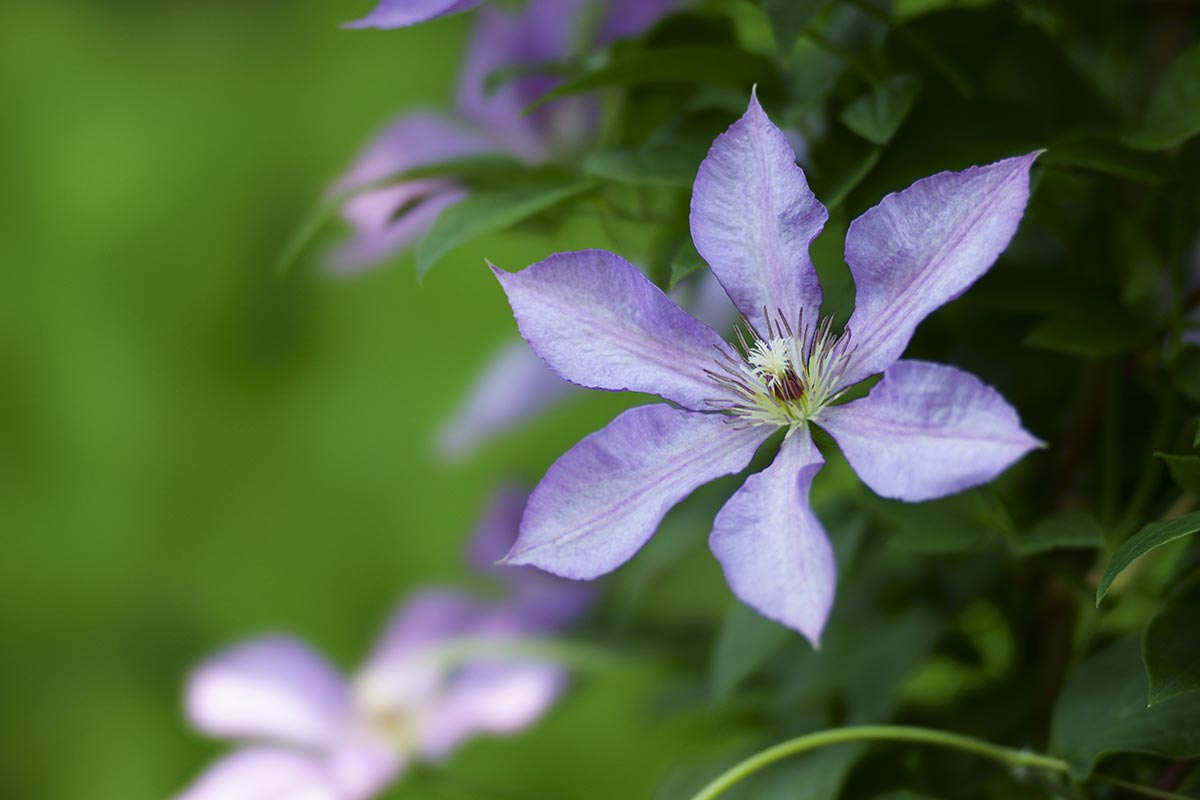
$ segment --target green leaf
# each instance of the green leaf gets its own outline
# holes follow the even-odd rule
[[[870,142],[882,146],[889,142],[911,110],[920,92],[920,83],[916,78],[906,75],[895,75],[870,92],[856,99],[843,109],[839,118],[849,129]]]
[[[1088,549],[1101,548],[1105,542],[1102,528],[1090,513],[1079,511],[1063,512],[1040,520],[1031,530],[1013,533],[1009,538],[1009,543],[1012,549],[1017,555],[1026,556],[1060,548],[1073,549]]]
[[[1138,638],[1131,636],[1118,641],[1080,664],[1068,678],[1054,708],[1051,732],[1052,750],[1070,763],[1072,775],[1078,779],[1086,778],[1100,759],[1109,754],[1120,752],[1142,752],[1173,758],[1185,758],[1200,755],[1200,727],[1194,723],[1200,716],[1200,694],[1193,693],[1177,696],[1151,706],[1146,705],[1146,679],[1142,664]]]
[[[430,269],[457,247],[481,235],[501,230],[531,217],[561,202],[591,189],[594,184],[584,181],[542,182],[498,190],[477,192],[442,212],[418,246],[417,257],[417,279],[423,279]]]
[[[830,4],[831,0],[758,0],[758,4],[766,15],[771,24],[779,51],[785,54],[789,52],[796,41],[821,11]]]
[[[1155,453],[1156,456],[1164,461],[1172,478],[1180,487],[1193,493],[1200,494],[1200,456],[1190,455],[1176,455],[1161,453]]]
[[[702,269],[707,269],[707,265],[696,249],[690,237],[685,237],[673,255],[670,266],[669,286],[673,288],[683,279],[693,272]]]
[[[524,112],[528,113],[548,102],[598,88],[664,83],[705,84],[731,87],[748,91],[756,83],[762,85],[764,91],[772,91],[780,85],[780,78],[773,64],[764,56],[734,47],[722,46],[681,46],[654,50],[632,52],[603,67],[561,85],[532,103]]]
[[[785,627],[763,617],[750,607],[736,602],[724,617],[718,632],[710,664],[710,692],[715,701],[727,700],[736,688],[768,662],[796,634]]]
[[[1025,344],[1042,349],[1078,356],[1093,358],[1101,358],[1125,353],[1137,348],[1146,339],[1146,329],[1126,314],[1112,314],[1091,313],[1057,316],[1042,320],[1024,339]]]
[[[1200,512],[1193,512],[1173,520],[1148,524],[1122,544],[1114,554],[1097,588],[1096,601],[1098,605],[1110,587],[1115,578],[1135,561],[1150,551],[1177,539],[1193,534],[1200,530]]]
[[[831,210],[839,206],[860,182],[868,175],[878,162],[882,154],[882,148],[870,144],[866,149],[858,152],[848,164],[844,166],[837,179],[825,190],[818,194],[825,199],[826,207]]]
[[[656,185],[691,188],[700,164],[706,155],[711,144],[710,140],[700,141],[683,137],[655,137],[638,148],[612,147],[599,150],[590,155],[584,162],[584,171],[590,175],[618,182],[645,185]]]
[[[1132,146],[1144,149],[1163,149],[1179,144],[1200,132],[1200,43],[1182,52],[1170,66],[1155,88],[1144,120],[1140,128],[1129,136],[1129,142]]]
[[[940,554],[963,551],[975,547],[991,538],[998,532],[1008,532],[1011,528],[1011,521],[1004,507],[994,495],[978,489],[923,503],[908,503],[886,500],[871,500],[880,515],[893,524],[895,530],[889,540],[889,545],[904,552],[928,554]]]
[[[1154,705],[1175,696],[1200,690],[1200,638],[1197,634],[1197,622],[1200,618],[1200,606],[1192,605],[1171,606],[1159,614],[1148,624],[1143,637],[1143,658],[1149,683],[1148,703]]]

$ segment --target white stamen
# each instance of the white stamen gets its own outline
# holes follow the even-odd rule
[[[739,347],[733,347],[740,359],[723,350],[716,370],[706,372],[715,383],[735,395],[737,400],[709,401],[714,408],[728,412],[753,424],[770,424],[794,428],[817,419],[822,410],[840,397],[844,390],[841,380],[853,352],[849,328],[839,335],[832,334],[832,318],[825,318],[815,329],[804,326],[801,318],[793,328],[780,312],[774,322],[766,316],[767,338],[761,337],[747,324],[749,341],[741,329],[737,330]]]

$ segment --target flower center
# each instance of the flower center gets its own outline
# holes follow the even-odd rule
[[[718,385],[733,393],[736,399],[710,400],[714,408],[758,424],[795,427],[818,419],[820,412],[844,393],[841,380],[853,352],[849,327],[836,336],[832,331],[832,317],[827,317],[814,327],[806,327],[800,317],[794,327],[779,311],[774,320],[764,312],[767,328],[765,337],[745,321],[737,330],[738,342],[732,346],[737,356],[724,350],[715,370],[705,371]]]
[[[359,676],[353,686],[355,703],[360,717],[374,737],[386,743],[399,754],[408,754],[418,748],[422,731],[426,726],[439,691],[436,675],[424,671],[397,670],[389,672],[371,671]]]

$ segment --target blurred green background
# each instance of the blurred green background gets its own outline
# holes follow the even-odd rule
[[[452,18],[413,31],[355,32],[337,26],[367,11],[368,0],[196,0],[6,4],[0,14],[5,190],[0,255],[5,266],[0,321],[0,484],[5,544],[0,570],[4,746],[0,758],[6,797],[160,799],[182,788],[223,747],[187,730],[180,693],[188,668],[215,649],[252,634],[293,631],[349,669],[366,650],[393,604],[412,587],[445,580],[467,581],[461,548],[493,487],[512,474],[532,479],[579,434],[601,426],[624,400],[600,395],[578,399],[533,428],[508,436],[471,463],[450,468],[435,463],[428,446],[433,425],[458,398],[513,321],[481,258],[516,268],[544,256],[556,243],[529,234],[487,239],[456,254],[418,290],[409,258],[353,280],[331,280],[310,267],[280,280],[271,263],[328,182],[379,125],[408,106],[447,106],[470,19]],[[517,740],[476,740],[441,773],[400,786],[395,797],[645,797],[666,773],[714,734],[699,720],[654,712],[664,671],[635,664],[592,676],[529,735]],[[706,559],[676,614],[714,616],[728,599],[715,567]],[[562,233],[575,248],[605,243],[590,227]]]

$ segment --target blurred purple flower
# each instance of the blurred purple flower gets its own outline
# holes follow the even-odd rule
[[[923,179],[884,200],[849,225],[845,255],[857,286],[856,308],[842,335],[819,317],[823,293],[807,250],[829,215],[811,192],[786,138],[752,98],[748,112],[715,141],[695,180],[690,224],[694,243],[748,324],[737,348],[678,306],[626,261],[604,250],[557,254],[518,273],[496,272],[526,341],[560,376],[590,388],[654,393],[680,406],[652,405],[634,408],[583,440],[552,465],[530,499],[508,564],[530,564],[569,578],[591,579],[624,563],[649,539],[667,511],[702,483],[743,470],[772,432],[787,431],[775,463],[747,479],[715,518],[710,544],[736,596],[817,643],[833,603],[836,569],[829,541],[807,502],[811,481],[823,463],[808,426],[815,422],[832,435],[863,482],[880,495],[914,502],[936,498],[989,481],[1040,443],[1022,428],[1016,412],[996,391],[968,373],[943,365],[899,359],[919,321],[984,275],[1007,245],[1025,212],[1033,154]],[[833,405],[850,386],[882,371],[883,378],[866,397],[843,405]]]
[[[588,609],[593,596],[589,588],[529,568],[503,577],[509,591],[505,601],[492,605],[450,590],[428,590],[416,595],[395,613],[365,664],[348,681],[307,644],[287,636],[265,636],[230,648],[201,665],[190,677],[185,704],[193,726],[207,734],[250,742],[214,764],[180,795],[178,800],[355,800],[371,797],[396,779],[411,761],[443,760],[468,738],[479,733],[512,734],[533,723],[547,711],[566,685],[566,671],[553,663],[469,654],[451,662],[447,650],[457,645],[474,647],[548,634],[572,624]],[[495,574],[491,563],[511,546],[527,492],[510,488],[498,493],[471,546],[471,563]]]
[[[343,27],[392,29],[410,26],[445,16],[470,10],[482,4],[486,0],[380,0],[376,8],[363,19],[348,23]],[[608,5],[612,9],[602,18],[599,34],[602,42],[635,35],[649,26],[678,0],[579,0],[554,0],[555,6],[580,8],[590,5]]]
[[[573,97],[550,103],[525,116],[523,109],[561,82],[540,67],[569,59],[580,27],[594,1],[599,15],[592,42],[596,47],[646,29],[678,0],[530,0],[521,11],[514,14],[495,7],[483,8],[476,19],[457,93],[455,113],[449,117],[425,111],[406,115],[387,126],[367,147],[332,190],[334,197],[356,193],[343,204],[342,212],[354,235],[330,255],[332,269],[346,273],[372,266],[415,243],[442,211],[467,196],[462,187],[447,179],[412,180],[376,188],[371,186],[403,172],[440,162],[491,153],[510,155],[528,164],[539,164],[586,145],[597,128],[598,108],[592,97]],[[462,10],[478,3],[384,1],[360,26],[395,27]],[[529,69],[489,90],[487,78],[501,69]]]
[[[368,28],[393,29],[411,26],[432,20],[437,18],[470,10],[482,4],[485,0],[381,0],[376,8],[362,19],[344,24],[348,28]]]

